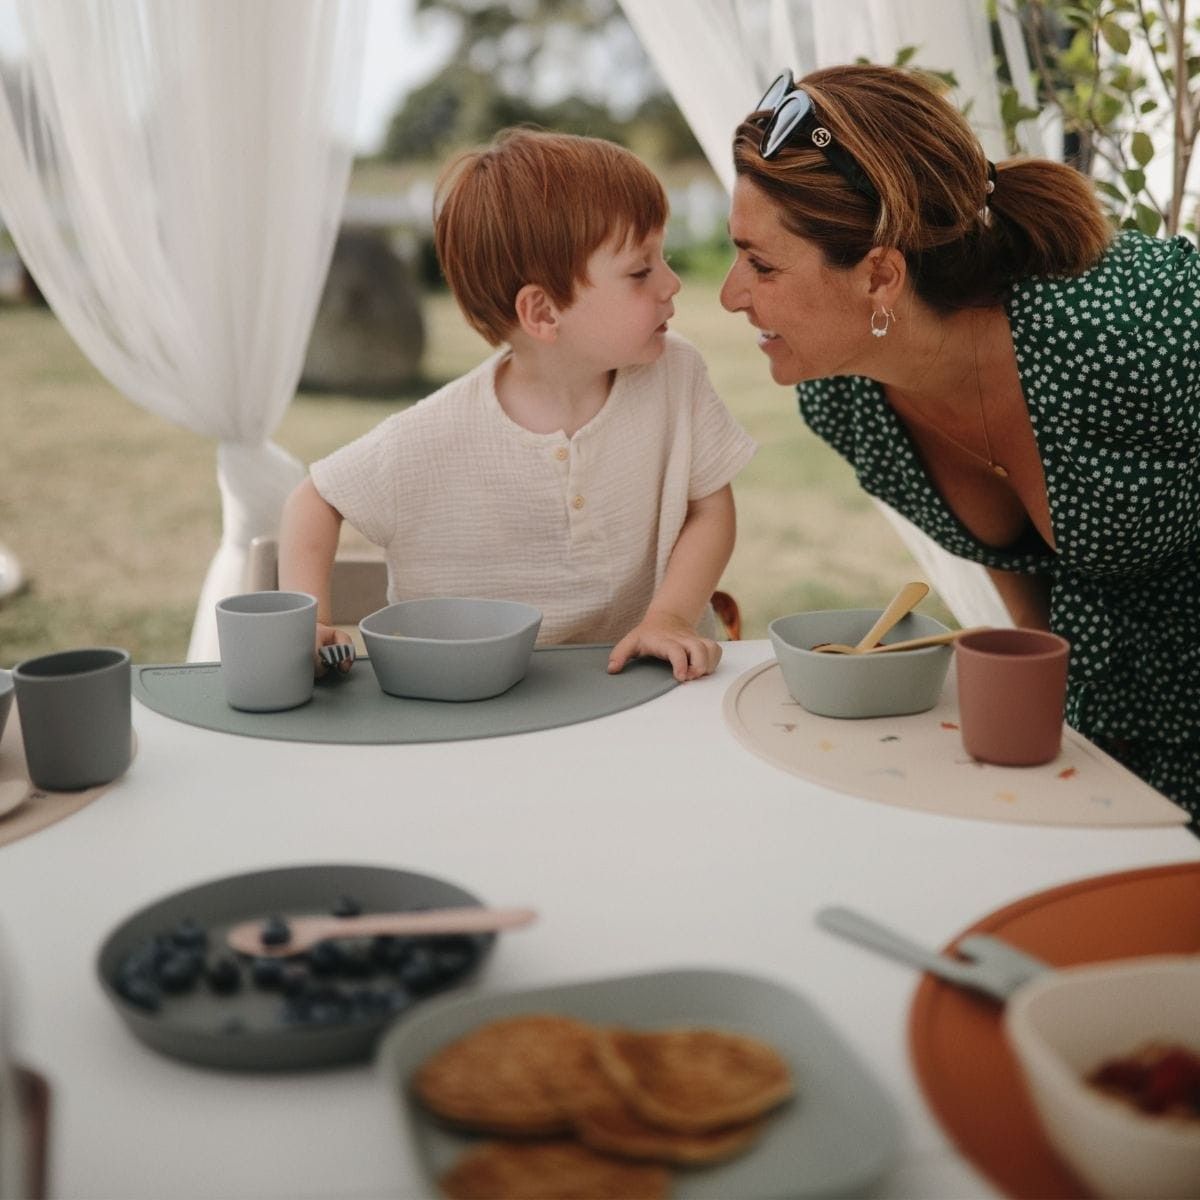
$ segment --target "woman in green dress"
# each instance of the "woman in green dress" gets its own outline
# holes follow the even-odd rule
[[[1189,242],[1112,232],[1086,179],[1067,166],[1035,158],[990,164],[964,118],[920,76],[900,69],[858,65],[816,71],[796,84],[783,74],[734,135],[735,186],[729,227],[737,254],[722,290],[723,306],[747,315],[776,382],[797,385],[801,414],[854,467],[863,489],[895,508],[950,552],[986,566],[1016,625],[1052,629],[1072,642],[1066,720],[1188,811],[1200,831],[1200,377],[1200,257]]]

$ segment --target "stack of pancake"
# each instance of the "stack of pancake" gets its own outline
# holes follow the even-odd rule
[[[442,1121],[461,1129],[513,1139],[485,1141],[469,1152],[439,1181],[448,1200],[571,1200],[652,1200],[669,1195],[670,1165],[701,1166],[727,1159],[748,1149],[763,1131],[765,1115],[792,1095],[790,1068],[772,1047],[746,1036],[705,1028],[644,1032],[598,1026],[554,1014],[531,1014],[491,1022],[443,1048],[419,1068],[412,1083],[418,1099]]]

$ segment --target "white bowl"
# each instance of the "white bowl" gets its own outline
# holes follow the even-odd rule
[[[1124,1057],[1151,1041],[1176,1043],[1200,1053],[1200,957],[1171,955],[1059,970],[1019,989],[1006,1005],[1005,1029],[1048,1137],[1065,1162],[1099,1197],[1144,1199],[1200,1196],[1200,1122],[1149,1115],[1086,1084],[1086,1077],[1107,1059]]]
[[[918,713],[932,708],[939,699],[952,655],[952,646],[942,645],[885,654],[853,655],[814,652],[813,645],[830,642],[854,645],[872,628],[882,609],[812,611],[776,618],[767,629],[789,693],[803,707],[814,714],[839,718],[868,718]],[[947,627],[924,614],[910,613],[882,638],[884,644],[948,632]]]
[[[411,600],[389,605],[364,618],[358,625],[379,685],[385,693],[402,697],[451,701],[479,701],[505,692],[525,676],[543,616],[539,609],[523,603],[501,600],[445,597]]]

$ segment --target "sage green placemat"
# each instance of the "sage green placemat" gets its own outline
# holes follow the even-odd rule
[[[552,646],[534,651],[527,676],[507,692],[487,700],[457,703],[399,698],[382,693],[369,660],[361,656],[347,676],[329,675],[317,682],[312,700],[299,708],[277,713],[247,713],[232,709],[224,699],[220,663],[137,666],[133,673],[133,696],[164,716],[197,726],[247,736],[296,741],[347,743],[407,743],[473,739],[535,731],[593,719],[644,703],[677,686],[668,663],[652,659],[634,660],[619,675],[607,675],[606,667],[612,646]]]

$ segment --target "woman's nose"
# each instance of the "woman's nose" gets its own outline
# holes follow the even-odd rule
[[[738,277],[738,265],[735,261],[730,267],[723,282],[719,294],[720,303],[728,312],[738,312],[747,307],[746,292]]]

